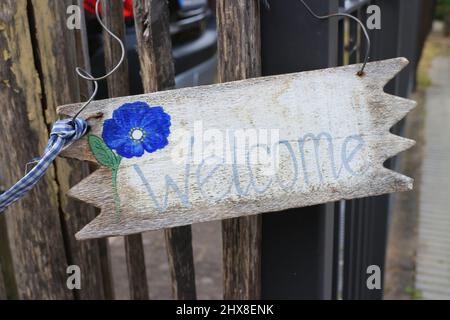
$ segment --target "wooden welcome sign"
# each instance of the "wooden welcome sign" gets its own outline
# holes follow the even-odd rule
[[[414,141],[393,135],[388,130],[415,106],[415,102],[383,93],[383,86],[409,63],[404,58],[368,63],[364,76],[357,76],[360,65],[260,78],[215,85],[189,88],[93,102],[82,114],[92,128],[88,135],[65,150],[64,156],[98,163],[101,167],[69,191],[71,196],[101,208],[101,214],[77,234],[78,239],[123,235],[201,222],[286,209],[412,189],[412,179],[384,168],[383,161],[412,146]],[[79,104],[59,107],[60,116],[73,116],[79,108]]]

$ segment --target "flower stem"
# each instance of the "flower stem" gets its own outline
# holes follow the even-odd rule
[[[112,188],[115,206],[115,208],[116,220],[119,221],[120,220],[121,208],[121,202],[120,197],[118,191],[117,185],[118,175],[118,167],[116,168],[112,168]]]

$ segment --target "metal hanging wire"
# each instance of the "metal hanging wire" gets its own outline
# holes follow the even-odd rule
[[[313,10],[303,1],[305,0],[299,0],[312,16],[318,19],[327,19],[329,18],[341,16],[346,17],[355,21],[359,24],[365,36],[367,45],[366,46],[366,53],[364,61],[360,70],[356,75],[360,76],[364,75],[364,70],[368,61],[370,53],[371,45],[371,43],[369,35],[362,21],[355,17],[349,14],[345,13],[335,13],[327,15],[320,16],[313,12]]]
[[[118,42],[121,48],[121,57],[119,61],[116,66],[103,76],[95,77],[87,71],[79,67],[75,69],[78,76],[88,81],[92,81],[94,84],[94,89],[92,94],[89,99],[85,102],[73,117],[72,120],[74,121],[88,105],[92,102],[96,95],[98,91],[98,81],[103,80],[107,78],[111,75],[120,67],[124,60],[125,56],[125,47],[123,43],[120,38],[113,33],[103,22],[100,16],[99,9],[100,0],[97,0],[95,6],[95,12],[97,20],[103,29],[113,38]]]

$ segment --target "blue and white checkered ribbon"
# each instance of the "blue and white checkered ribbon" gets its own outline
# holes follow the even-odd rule
[[[71,119],[58,120],[53,126],[47,146],[42,157],[38,159],[37,163],[31,171],[27,173],[24,177],[8,190],[0,195],[0,213],[4,211],[11,204],[25,196],[39,181],[55,159],[65,146],[67,146],[79,139],[85,134],[88,128],[87,122],[79,117],[73,120]]]

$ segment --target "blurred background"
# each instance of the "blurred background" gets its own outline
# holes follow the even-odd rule
[[[170,0],[169,4],[170,16],[170,34],[172,42],[172,51],[176,75],[176,87],[178,88],[209,84],[216,82],[217,66],[217,39],[215,17],[215,2],[206,0]],[[89,45],[89,52],[93,74],[105,74],[104,55],[103,31],[95,16],[95,6],[96,0],[85,0],[84,5],[86,16]],[[138,55],[136,47],[137,43],[133,15],[132,0],[124,0],[124,12],[126,27],[126,33],[127,55],[130,67],[129,72],[131,94],[139,94],[144,92],[140,78],[140,68]],[[108,97],[106,82],[102,82],[100,88],[98,99]]]

